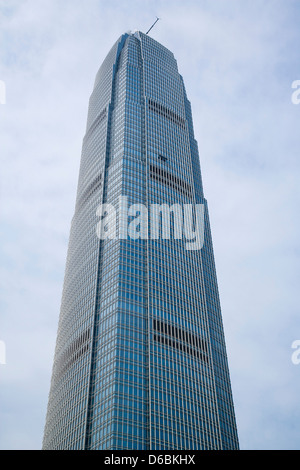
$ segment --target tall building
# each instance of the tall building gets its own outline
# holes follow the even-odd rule
[[[221,315],[207,206],[203,193],[197,144],[194,136],[190,102],[187,98],[183,81],[172,53],[149,36],[140,32],[130,32],[122,35],[111,49],[99,70],[90,100],[86,133],[84,138],[75,212],[72,222],[43,446],[44,449],[184,450],[189,449],[238,449],[238,441]]]

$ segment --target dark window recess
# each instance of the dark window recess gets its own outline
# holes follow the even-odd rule
[[[151,178],[164,184],[187,196],[187,197],[191,198],[193,194],[191,185],[186,182],[180,178],[176,177],[171,173],[165,170],[154,165],[150,164],[149,168],[150,170],[150,176]]]
[[[90,197],[95,191],[101,187],[102,183],[102,174],[99,174],[86,189],[83,193],[79,200],[77,204],[77,208],[78,210],[87,202]]]
[[[162,155],[158,155],[158,159],[163,160],[161,161],[165,162],[169,159],[168,158]]]
[[[58,379],[66,372],[68,368],[78,360],[83,354],[89,350],[90,329],[85,330],[78,338],[76,338],[62,354],[59,358],[57,362],[56,369],[56,378]]]
[[[108,109],[104,108],[97,117],[92,124],[87,132],[85,136],[85,139],[89,138],[92,134],[98,125],[102,122],[103,122],[106,117],[107,113],[107,110]]]
[[[153,319],[153,328],[155,332],[153,337],[155,341],[172,347],[196,357],[208,363],[207,350],[207,345],[205,340],[195,335],[190,332],[185,331],[173,325],[168,324],[159,320]]]
[[[185,121],[182,117],[178,115],[168,108],[161,104],[154,101],[155,100],[149,99],[149,109],[160,115],[164,117],[183,128],[185,128]]]

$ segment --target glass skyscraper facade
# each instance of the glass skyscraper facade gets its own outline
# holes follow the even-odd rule
[[[86,132],[83,144],[75,212],[72,222],[43,445],[43,449],[107,449],[122,450],[239,449],[215,269],[207,206],[203,193],[197,143],[194,137],[191,108],[175,58],[170,51],[147,35],[137,31],[123,34],[111,49],[99,70],[90,100]],[[162,210],[175,206],[179,208],[202,207],[203,244],[198,250],[187,244],[187,238],[176,236],[175,211],[170,211],[169,226]],[[156,233],[148,218],[145,226],[141,221],[141,207],[159,208],[161,224]],[[116,207],[116,237],[110,226],[109,207]],[[128,209],[128,228],[120,216],[121,206],[125,201]]]

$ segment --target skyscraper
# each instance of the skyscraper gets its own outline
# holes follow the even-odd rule
[[[190,103],[187,98],[183,81],[172,53],[149,36],[138,31],[123,34],[111,49],[98,72],[90,100],[86,133],[84,137],[75,212],[72,222],[43,446],[44,449],[141,449],[146,450],[199,449],[238,449],[238,441],[221,315],[207,207],[203,193],[197,144],[194,136]]]

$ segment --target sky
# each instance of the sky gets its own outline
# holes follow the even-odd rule
[[[129,30],[147,31],[158,15],[161,19],[149,34],[175,54],[192,107],[195,136],[198,142],[204,190],[208,203],[231,380],[240,445],[243,450],[300,450],[300,365],[292,345],[300,336],[299,284],[300,264],[299,178],[300,120],[300,94],[291,84],[300,79],[300,0],[109,0],[0,0],[0,282],[0,450],[41,450],[60,305],[70,225],[74,210],[82,142],[85,131],[88,103],[97,70],[108,52],[120,35]]]

